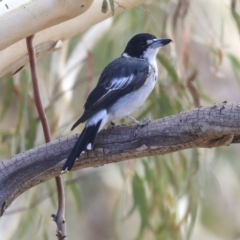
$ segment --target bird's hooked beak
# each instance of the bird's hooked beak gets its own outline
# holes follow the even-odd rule
[[[149,46],[154,49],[162,47],[170,43],[170,42],[174,42],[170,39],[154,39],[150,44],[149,42]]]

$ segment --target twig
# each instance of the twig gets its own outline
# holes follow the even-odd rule
[[[172,23],[173,32],[176,33],[177,28],[177,24],[180,22],[182,24],[187,15],[188,10],[189,8],[190,2],[189,0],[185,0],[183,1],[179,1],[176,8],[173,16]]]
[[[196,107],[200,107],[200,100],[198,92],[196,88],[193,83],[193,81],[194,81],[196,77],[198,72],[196,71],[198,70],[194,70],[194,71],[187,79],[186,85],[192,97],[194,102],[194,106]]]
[[[36,60],[35,50],[33,46],[33,41],[34,35],[33,35],[26,38],[27,47],[29,55],[30,64],[32,79],[34,94],[35,103],[39,116],[42,126],[46,143],[51,141],[50,133],[48,123],[45,112],[43,108],[43,107],[39,90],[38,81],[37,71]],[[57,226],[57,233],[56,235],[58,238],[60,240],[66,239],[66,226],[64,218],[65,210],[65,198],[63,185],[61,176],[56,176],[55,179],[57,187],[58,197],[58,208],[57,215],[53,214],[52,215],[54,221],[56,222]]]

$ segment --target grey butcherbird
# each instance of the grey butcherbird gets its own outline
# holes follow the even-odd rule
[[[111,62],[103,71],[96,86],[88,97],[84,107],[85,110],[83,114],[72,127],[72,131],[78,124],[86,122],[86,125],[74,146],[63,167],[62,172],[71,170],[75,162],[84,151],[92,149],[98,132],[102,129],[107,122],[122,118],[128,116],[142,105],[153,89],[156,83],[158,76],[158,70],[156,60],[156,56],[160,48],[168,44],[173,40],[169,39],[159,39],[150,34],[142,33],[134,36],[128,43],[121,57]]]

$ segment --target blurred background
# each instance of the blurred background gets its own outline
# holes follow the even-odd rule
[[[133,116],[140,120],[146,117],[159,118],[189,110],[197,106],[223,102],[240,101],[240,2],[236,0],[150,0],[145,4],[126,11],[92,27],[87,31],[65,42],[61,50],[38,60],[38,69],[43,103],[46,110],[53,139],[81,132],[83,126],[79,126],[74,132],[70,131],[71,126],[82,113],[86,97],[94,87],[103,68],[111,61],[121,55],[129,39],[134,35],[141,32],[147,32],[161,38],[167,37],[173,39],[173,43],[161,49],[158,56],[159,80],[153,92],[144,105]],[[81,239],[88,240],[171,240],[186,239],[197,240],[201,239],[216,240],[240,239],[240,178],[239,145],[212,149],[192,149],[170,154],[116,163],[97,168],[90,168],[63,175],[66,197],[66,216],[68,239],[75,240]],[[29,66],[12,77],[0,80],[0,160],[5,159],[13,155],[44,143],[44,137],[34,105]],[[55,239],[56,225],[49,216],[57,210],[57,196],[54,178],[29,190],[16,199],[0,220],[0,232],[1,240],[30,239]],[[123,123],[130,124],[125,119]]]

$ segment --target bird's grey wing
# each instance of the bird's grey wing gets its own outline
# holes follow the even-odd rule
[[[142,86],[145,82],[148,76],[149,70],[149,66],[147,62],[143,60],[133,59],[119,58],[114,61],[107,66],[102,73],[100,77],[97,85],[90,94],[84,106],[85,110],[83,114],[79,120],[73,125],[72,129],[76,127],[80,123],[84,122],[96,113],[104,108],[108,108],[114,104],[118,99],[131,92],[136,90]]]

